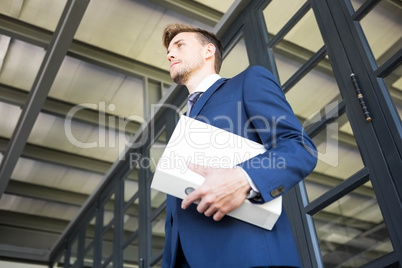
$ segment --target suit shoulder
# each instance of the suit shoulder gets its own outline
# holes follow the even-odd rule
[[[265,80],[265,79],[269,80],[275,84],[279,87],[281,86],[276,78],[269,70],[262,66],[256,65],[254,65],[249,67],[241,73],[244,77],[246,80],[251,81],[262,79]]]
[[[269,70],[262,66],[256,65],[252,65],[246,69],[241,73],[238,75],[249,76],[260,75],[265,76],[271,79],[276,80],[272,73]]]

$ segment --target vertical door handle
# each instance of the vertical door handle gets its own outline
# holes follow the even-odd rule
[[[371,118],[367,107],[365,103],[363,95],[361,92],[358,82],[354,73],[353,72],[350,76],[351,79],[357,95],[357,97],[359,100],[360,105],[363,112],[366,120],[367,122],[371,122],[372,120],[372,118]]]

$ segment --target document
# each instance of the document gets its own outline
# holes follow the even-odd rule
[[[151,186],[151,188],[182,199],[189,193],[203,183],[204,177],[190,170],[187,165],[190,161],[196,164],[218,168],[231,168],[259,154],[265,152],[265,148],[260,144],[227,131],[188,117],[183,115],[180,119],[161,157],[158,162]],[[281,213],[282,207],[282,196],[263,204],[254,204],[247,200],[239,207],[227,215],[271,231]]]

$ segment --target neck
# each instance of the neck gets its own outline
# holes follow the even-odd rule
[[[216,72],[214,71],[201,71],[199,72],[194,74],[186,81],[185,85],[187,88],[190,94],[194,93],[195,90],[200,83],[208,76],[212,74],[216,74]]]

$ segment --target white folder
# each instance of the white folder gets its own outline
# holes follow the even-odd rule
[[[182,199],[186,196],[188,190],[192,188],[195,189],[204,182],[204,177],[190,170],[186,165],[190,162],[205,166],[209,166],[219,168],[230,168],[259,154],[265,152],[265,148],[260,144],[237,135],[230,132],[182,115],[158,163],[152,182],[151,188]],[[282,207],[282,197],[280,196],[267,203],[261,204],[254,204],[247,200],[239,207],[227,215],[271,231],[281,213]],[[267,177],[270,175],[267,171]]]

